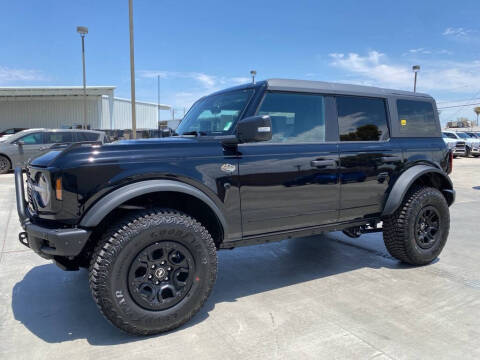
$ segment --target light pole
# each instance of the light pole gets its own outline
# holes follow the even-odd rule
[[[414,73],[414,94],[416,91],[417,75],[417,74],[420,69],[420,65],[416,65],[412,66],[412,69]]]
[[[82,54],[83,76],[83,128],[86,129],[87,127],[87,109],[86,88],[86,79],[85,58],[85,48],[84,43],[85,35],[88,34],[88,28],[83,26],[77,26],[77,31],[80,35],[81,37],[82,49]]]
[[[133,0],[129,0],[129,21],[130,43],[130,61],[131,83],[131,103],[132,109],[131,107],[132,117],[132,135],[133,139],[136,139],[136,110],[135,87],[135,77],[134,54],[134,38],[133,15]]]
[[[255,70],[251,70],[250,73],[252,77],[252,84],[255,84],[255,77],[257,73]]]

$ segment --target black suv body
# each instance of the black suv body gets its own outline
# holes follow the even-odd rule
[[[89,267],[92,293],[104,315],[117,326],[131,333],[148,334],[169,330],[183,324],[200,308],[212,288],[216,274],[216,249],[227,248],[340,230],[355,238],[364,232],[383,231],[387,250],[397,258],[410,264],[425,264],[436,258],[444,246],[449,230],[448,206],[454,202],[455,194],[449,176],[452,156],[442,138],[435,102],[429,95],[368,87],[308,81],[274,79],[227,89],[202,98],[194,104],[177,130],[177,135],[169,138],[124,141],[103,145],[73,145],[66,149],[52,151],[32,161],[28,167],[26,200],[23,189],[24,180],[20,169],[16,170],[17,207],[24,230],[19,240],[45,258],[52,259],[64,269]]]

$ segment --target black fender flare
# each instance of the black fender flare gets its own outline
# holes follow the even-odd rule
[[[119,188],[107,194],[98,201],[85,213],[78,226],[89,228],[97,226],[110,212],[125,202],[141,195],[157,192],[179,192],[193,196],[202,201],[215,213],[223,229],[223,233],[227,234],[228,229],[225,217],[220,209],[210,197],[200,190],[191,185],[177,181],[160,179],[158,180],[148,180],[132,183]]]
[[[435,167],[428,165],[415,165],[403,172],[396,181],[389,194],[382,213],[382,217],[392,215],[398,208],[401,204],[407,192],[415,181],[426,174],[435,174],[435,176],[440,176],[442,180],[442,186],[439,190],[443,193],[447,200],[449,207],[454,201],[455,197],[455,193],[452,182],[448,176],[441,170]]]

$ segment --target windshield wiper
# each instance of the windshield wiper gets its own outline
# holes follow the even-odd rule
[[[185,132],[181,134],[182,136],[185,135],[195,135],[196,137],[201,136],[206,136],[207,134],[206,132],[200,131],[187,131],[189,132]]]

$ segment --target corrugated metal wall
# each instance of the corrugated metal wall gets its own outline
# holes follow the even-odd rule
[[[50,128],[59,128],[63,126],[68,126],[76,124],[83,124],[83,98],[73,97],[64,97],[46,96],[37,98],[7,97],[0,98],[0,128],[18,127],[35,128],[41,127]],[[100,105],[98,96],[87,97],[87,119],[93,129],[100,125]]]
[[[49,128],[59,128],[83,123],[83,97],[53,96],[43,96],[41,97],[0,97],[0,129],[15,127],[36,128],[42,127]],[[113,119],[110,118],[110,103],[108,97],[90,96],[87,99],[87,121],[93,129],[130,129],[132,125],[131,120],[131,104],[129,100],[114,98],[113,103]],[[137,115],[137,129],[158,129],[158,115],[157,104],[137,103],[136,107]]]
[[[158,129],[158,114],[157,105],[145,103],[137,102],[136,107],[136,123],[137,129]],[[131,116],[131,103],[129,100],[114,98],[113,105],[113,129],[129,129],[132,127]],[[109,101],[107,97],[102,98],[102,119],[101,123],[102,129],[110,129],[110,112]]]

